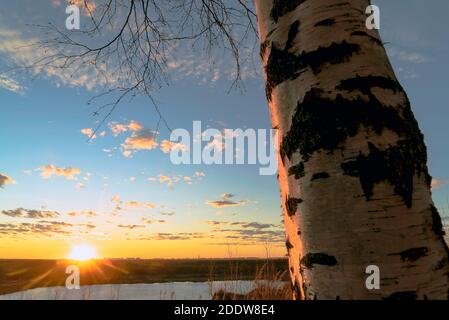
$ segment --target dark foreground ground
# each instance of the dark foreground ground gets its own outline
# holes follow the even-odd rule
[[[80,267],[80,273],[81,285],[104,284],[120,284],[168,282],[181,282],[185,281],[200,282],[215,280],[284,280],[288,274],[284,271],[288,270],[288,263],[286,259],[272,259],[268,260],[256,259],[248,259],[230,260],[226,259],[214,260],[201,259],[195,260],[131,260],[125,259],[109,260],[105,259],[86,262],[76,262],[65,260],[0,260],[0,295],[34,288],[52,286],[64,286],[67,276],[65,272],[68,265],[75,264]]]

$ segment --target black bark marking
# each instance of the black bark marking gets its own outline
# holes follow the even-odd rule
[[[306,0],[274,0],[273,7],[270,14],[272,18],[275,22],[278,22],[278,19],[285,14],[294,10]]]
[[[271,30],[267,35],[264,42],[260,44],[260,56],[261,60],[263,60],[266,50],[269,46],[270,46],[271,42],[270,38],[273,33],[278,29],[276,28],[275,28]]]
[[[300,260],[300,264],[304,266],[308,269],[314,268],[313,267],[313,265],[317,264],[319,265],[334,266],[338,263],[337,262],[336,258],[325,253],[308,253]]]
[[[296,213],[298,206],[298,204],[302,203],[303,201],[302,199],[290,197],[287,196],[286,204],[285,205],[287,212],[288,215],[290,216],[294,216]]]
[[[297,165],[291,166],[288,171],[288,174],[289,176],[294,175],[295,179],[299,179],[305,176],[304,162],[301,162]]]
[[[299,279],[295,279],[295,283],[294,288],[295,299],[298,300],[301,298],[301,286],[299,281],[297,280]]]
[[[404,291],[400,292],[396,292],[390,295],[387,299],[388,300],[417,300],[417,295],[415,291]]]
[[[374,185],[383,181],[387,181],[394,186],[394,190],[397,195],[401,196],[407,207],[412,207],[413,185],[413,178],[417,168],[413,154],[406,144],[400,142],[397,147],[389,147],[386,151],[381,151],[371,143],[368,143],[370,153],[366,156],[361,154],[353,161],[346,162],[341,165],[345,175],[358,177],[366,199],[370,200],[373,195]]]
[[[270,44],[271,41],[269,40],[267,40],[263,42],[260,46],[260,54],[259,52],[261,60],[263,60],[263,58],[265,54],[266,50]]]
[[[429,251],[427,247],[419,247],[417,248],[413,248],[403,251],[399,253],[393,254],[391,255],[398,255],[400,256],[402,261],[408,261],[413,262],[424,256],[426,256]]]
[[[347,80],[342,80],[336,89],[340,90],[351,91],[358,90],[365,94],[371,94],[371,89],[375,87],[392,90],[395,93],[404,91],[399,82],[390,78],[386,77],[378,76],[366,76],[362,77],[357,75],[355,78],[345,79]]]
[[[443,228],[443,226],[441,218],[438,211],[434,205],[431,206],[432,222],[432,229],[436,236],[444,236],[446,233]]]
[[[297,20],[291,25],[288,34],[288,38],[284,50],[287,51],[292,47],[295,39],[299,31],[300,22]]]
[[[286,242],[286,247],[288,251],[294,248],[294,247],[288,239]]]
[[[444,231],[443,224],[441,218],[437,209],[434,205],[431,205],[430,211],[431,209],[432,223],[432,229],[435,235],[442,241],[446,254],[448,255],[447,259],[449,262],[449,248],[447,243],[444,237],[446,234],[445,229]]]
[[[340,42],[342,43],[337,43],[333,42],[330,46],[326,47],[318,47],[318,49],[313,51],[302,53],[301,52],[300,59],[304,61],[305,65],[311,67],[311,68],[315,74],[319,73],[321,70],[321,66],[326,63],[335,64],[341,63],[347,61],[355,53],[360,52],[360,46],[357,44],[349,43],[345,41]]]
[[[339,95],[334,99],[322,97],[323,92],[319,89],[313,88],[305,94],[303,101],[299,103],[293,116],[291,128],[283,139],[281,146],[281,152],[289,158],[295,152],[299,149],[302,156],[305,161],[310,160],[311,154],[320,149],[333,150],[348,137],[353,137],[358,133],[360,125],[364,125],[373,129],[376,133],[381,134],[384,128],[395,129],[400,128],[404,121],[401,118],[397,110],[393,108],[384,106],[377,100],[367,102],[360,97],[354,100],[348,100]]]
[[[303,52],[298,55],[290,53],[286,50],[278,49],[276,46],[272,46],[266,67],[266,74],[267,78],[266,85],[266,95],[268,100],[271,101],[271,95],[274,88],[278,85],[287,80],[294,80],[303,72],[305,68],[310,67],[315,74],[317,74],[321,71],[321,67],[326,63],[335,64],[347,61],[352,55],[360,50],[360,46],[344,41],[340,43],[333,43],[327,47],[320,47],[313,51],[307,52]]]
[[[371,40],[380,45],[383,46],[383,42],[381,40],[374,36],[367,33],[368,32],[360,31],[355,31],[351,33],[351,36],[362,36],[369,37]]]
[[[311,181],[313,181],[319,179],[326,179],[330,177],[330,175],[326,172],[319,172],[321,173],[316,173],[312,176]]]
[[[315,27],[322,26],[331,26],[335,24],[336,23],[335,19],[327,19],[323,20],[319,22],[314,25]]]
[[[414,176],[424,174],[429,188],[431,180],[427,167],[427,153],[423,135],[411,110],[409,101],[400,85],[394,80],[388,78],[371,76],[342,80],[337,89],[351,91],[357,90],[368,96],[367,98],[358,97],[350,100],[344,98],[339,94],[333,99],[325,97],[321,90],[313,88],[305,94],[303,101],[299,103],[292,119],[292,124],[281,144],[281,156],[290,158],[294,152],[299,151],[304,161],[308,161],[314,152],[323,149],[331,152],[348,138],[356,135],[362,125],[381,135],[384,129],[390,129],[398,135],[399,139],[397,143],[384,151],[380,151],[375,145],[369,144],[370,154],[365,156],[361,154],[354,160],[341,164],[345,174],[359,178],[367,200],[371,199],[374,184],[384,181],[389,181],[395,188],[395,192],[402,197],[408,207],[412,206],[413,182]],[[404,104],[395,107],[384,105],[370,92],[373,87],[378,87],[391,90],[397,93],[404,93],[405,99]]]
[[[444,257],[437,263],[433,269],[435,271],[440,270],[449,264],[449,256],[445,256],[447,257]]]

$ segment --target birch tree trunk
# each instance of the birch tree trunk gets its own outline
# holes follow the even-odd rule
[[[265,70],[266,90],[273,126],[279,129],[279,176],[291,276],[295,299],[449,299],[449,250],[444,240],[441,219],[432,201],[426,150],[422,134],[414,117],[406,94],[396,78],[377,31],[367,29],[365,25],[368,0],[256,0],[261,46],[261,56]],[[380,268],[380,290],[368,290],[364,282],[368,276],[365,271],[370,264]]]

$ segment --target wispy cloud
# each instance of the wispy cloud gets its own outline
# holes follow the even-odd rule
[[[264,223],[254,222],[239,222],[219,221],[206,221],[205,223],[211,226],[220,227],[226,226],[227,227],[237,227],[245,229],[261,229],[278,228],[279,226],[277,225]]]
[[[219,200],[210,201],[206,201],[206,204],[216,208],[221,208],[236,207],[244,205],[248,203],[250,201],[246,200],[235,201],[231,199],[235,196],[234,195],[229,193],[227,193],[220,195],[221,199]]]
[[[19,218],[41,219],[44,218],[55,218],[59,216],[60,215],[58,212],[54,211],[48,211],[31,209],[17,208],[18,209],[9,210],[5,210],[1,211],[2,214],[10,217]]]
[[[24,92],[24,88],[20,83],[13,79],[9,77],[4,76],[0,76],[0,87],[12,92],[16,93],[20,93],[20,94]]]
[[[14,223],[0,224],[0,234],[6,234],[10,236],[19,236],[28,235],[39,236],[43,237],[57,235],[59,234],[68,235],[72,232],[66,229],[74,226],[68,223],[63,222],[51,221],[41,221],[36,223]]]
[[[143,223],[150,224],[166,224],[167,222],[166,220],[156,219],[152,219],[144,217],[140,219]]]
[[[133,230],[139,228],[143,228],[146,226],[140,225],[129,224],[129,225],[120,224],[118,225],[117,226],[117,227],[126,229]]]
[[[86,217],[94,217],[98,215],[99,214],[93,211],[87,210],[89,211],[72,211],[67,213],[68,216],[73,217],[81,216]]]
[[[197,232],[191,233],[186,233],[180,232],[182,233],[157,233],[151,236],[147,237],[142,237],[135,239],[128,239],[131,240],[182,240],[186,240],[199,239],[203,238],[207,236],[206,234]]]
[[[34,75],[40,75],[47,78],[55,80],[57,86],[83,87],[90,91],[96,87],[115,86],[119,84],[120,80],[114,72],[115,68],[106,68],[106,65],[88,65],[82,68],[74,64],[68,65],[64,65],[64,59],[55,59],[54,57],[58,55],[58,49],[48,47],[44,48],[41,46],[42,40],[37,37],[26,37],[20,31],[2,28],[0,31],[0,52],[10,63],[19,67],[24,67]],[[20,92],[24,89],[17,81],[9,78],[3,78],[2,86],[11,91]],[[67,54],[75,53],[67,51]],[[115,62],[110,64],[116,66]]]

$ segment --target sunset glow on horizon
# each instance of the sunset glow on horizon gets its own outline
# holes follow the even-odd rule
[[[85,261],[99,258],[94,247],[90,245],[86,244],[82,244],[84,245],[76,245],[72,248],[70,253],[67,259],[81,261]]]

